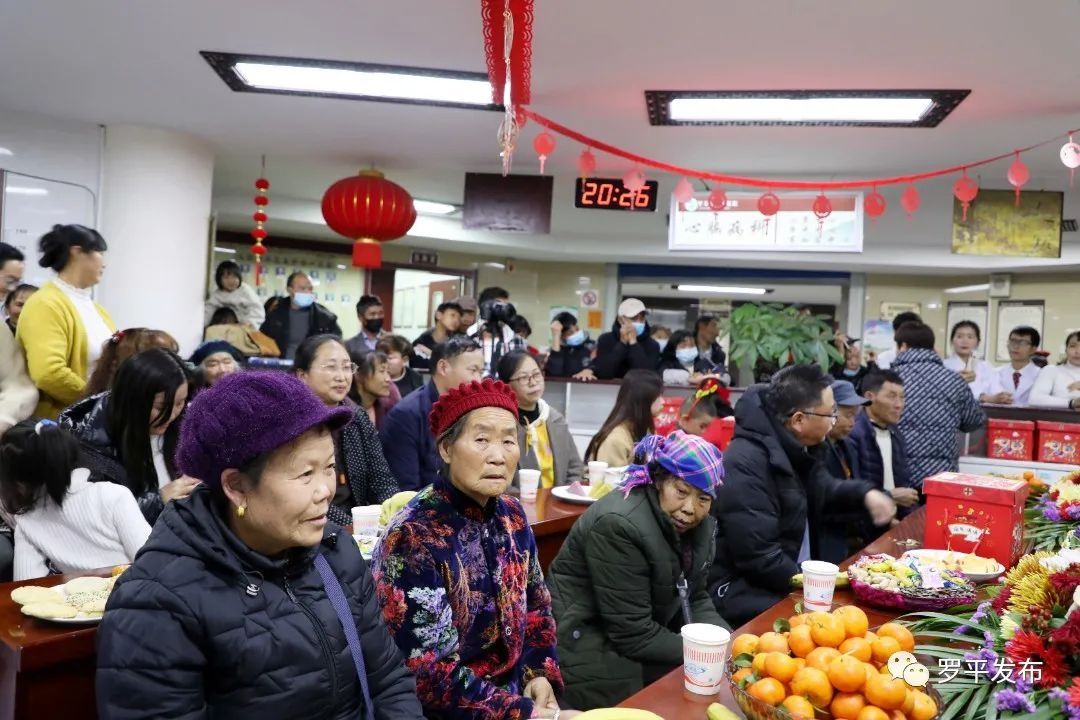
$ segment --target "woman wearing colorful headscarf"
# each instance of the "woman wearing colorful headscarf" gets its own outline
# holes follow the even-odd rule
[[[532,531],[519,501],[504,494],[518,466],[518,402],[514,393],[505,383],[489,380],[464,384],[441,395],[430,412],[430,425],[443,466],[436,481],[418,493],[393,519],[373,556],[374,575],[386,623],[416,676],[417,689],[426,717],[432,720],[464,720],[560,718],[556,694],[563,685],[555,650],[555,625]]]
[[[714,556],[715,522],[709,511],[723,476],[722,453],[704,439],[677,431],[667,436],[651,435],[639,442],[620,491],[607,494],[578,519],[550,568],[548,578],[557,623],[560,663],[567,685],[566,702],[582,710],[613,706],[683,663],[682,625],[703,622],[728,627],[716,611],[707,591],[708,572]]]

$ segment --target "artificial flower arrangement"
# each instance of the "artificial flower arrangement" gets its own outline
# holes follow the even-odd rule
[[[976,607],[956,608],[948,613],[917,612],[901,618],[920,642],[914,653],[937,661],[937,668],[931,667],[931,681],[944,701],[944,709],[938,720],[974,720],[1021,717],[1034,720],[1080,720],[1080,550],[1067,549],[1055,554],[1044,551],[1025,556],[1005,577],[1003,584],[989,589],[992,597]]]
[[[1047,550],[1053,552],[1063,548],[1067,549],[1080,547],[1080,470],[1065,476],[1048,488],[1041,492],[1033,492],[1029,495],[1028,506],[1025,512],[1025,536],[1033,542],[1034,550]]]

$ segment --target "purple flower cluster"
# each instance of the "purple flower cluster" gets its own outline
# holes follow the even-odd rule
[[[1063,518],[1057,503],[1052,500],[1047,496],[1045,496],[1039,500],[1037,507],[1041,510],[1044,517],[1051,522],[1061,522]]]
[[[970,619],[971,623],[977,623],[985,618],[992,605],[991,601],[984,601],[978,605],[975,611]],[[966,634],[971,627],[967,624],[963,624],[958,626],[953,630],[953,634],[962,635]],[[987,639],[987,647],[993,646],[992,639]],[[989,637],[989,633],[984,633],[984,637]]]
[[[1021,692],[1006,689],[995,693],[996,705],[998,711],[1006,711],[1014,713],[1035,713],[1036,709],[1034,703]]]
[[[1080,519],[1080,505],[1072,504],[1067,507],[1065,511],[1065,515],[1067,519],[1072,520],[1076,520]]]
[[[1068,704],[1068,694],[1064,689],[1058,688],[1054,688],[1047,693],[1050,700],[1055,700],[1060,701],[1062,708],[1067,714],[1069,720],[1080,720],[1080,707],[1075,706]]]

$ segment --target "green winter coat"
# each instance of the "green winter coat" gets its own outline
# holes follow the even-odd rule
[[[547,574],[557,626],[558,652],[566,687],[565,699],[570,706],[582,710],[614,706],[665,673],[682,664],[683,654],[680,627],[691,621],[726,626],[707,594],[706,581],[715,553],[715,520],[710,516],[682,538],[693,546],[692,570],[686,575],[686,599],[691,618],[685,618],[679,587],[683,574],[678,550],[680,539],[668,516],[661,511],[656,487],[649,485],[634,488],[626,498],[621,491],[611,492],[592,506],[577,520]]]

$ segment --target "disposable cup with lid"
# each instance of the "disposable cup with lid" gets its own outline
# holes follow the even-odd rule
[[[690,692],[701,695],[713,695],[720,691],[724,678],[726,661],[730,639],[730,633],[720,626],[704,623],[692,623],[681,627],[684,652],[684,687]]]

